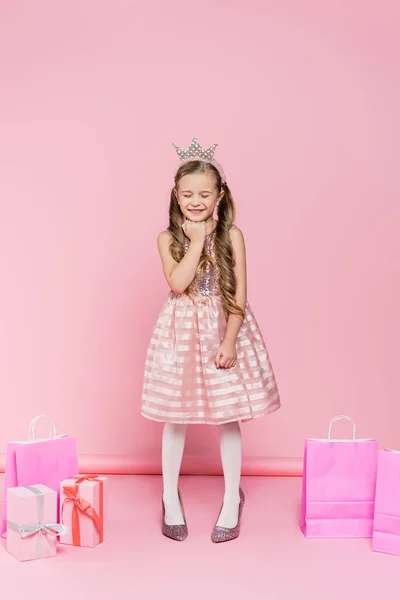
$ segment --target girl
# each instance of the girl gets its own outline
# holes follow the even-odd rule
[[[204,151],[194,137],[187,151],[173,144],[181,161],[175,176],[175,184],[171,193],[168,229],[158,236],[158,246],[165,276],[171,290],[155,325],[147,353],[142,398],[142,415],[150,420],[165,422],[162,436],[163,514],[162,534],[175,540],[184,541],[188,533],[178,482],[187,424],[214,424],[218,426],[225,487],[223,503],[211,536],[213,542],[227,541],[238,537],[244,497],[240,484],[242,449],[240,422],[263,416],[280,408],[280,400],[276,382],[263,338],[246,297],[246,269],[245,246],[242,231],[233,224],[235,215],[234,203],[221,166],[213,157],[216,144]],[[213,217],[216,208],[217,220]]]

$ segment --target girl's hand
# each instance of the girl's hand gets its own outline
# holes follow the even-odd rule
[[[183,223],[182,228],[187,237],[193,242],[202,242],[204,243],[206,235],[206,226],[205,221],[198,222],[194,222],[189,220],[187,220]]]
[[[214,361],[217,368],[223,368],[228,369],[236,366],[237,360],[236,346],[234,342],[223,341],[218,350],[215,357]]]

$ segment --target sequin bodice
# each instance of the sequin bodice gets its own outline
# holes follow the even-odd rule
[[[205,237],[203,252],[211,257],[211,261],[209,261],[202,267],[204,268],[198,270],[193,280],[186,291],[186,293],[192,296],[202,297],[219,296],[221,295],[219,284],[219,268],[215,261],[215,229]],[[188,249],[191,241],[185,236],[184,246],[185,254]]]

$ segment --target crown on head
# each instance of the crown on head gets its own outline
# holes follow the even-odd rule
[[[218,144],[215,143],[207,149],[203,149],[201,145],[198,142],[196,137],[192,137],[192,142],[186,150],[178,146],[174,143],[172,144],[176,150],[176,151],[182,162],[187,162],[198,159],[203,161],[212,163],[216,167],[220,174],[223,183],[226,183],[225,175],[221,166],[214,158],[214,151]]]
[[[211,146],[207,149],[203,149],[198,142],[196,137],[194,137],[191,144],[186,150],[178,146],[174,143],[172,144],[175,148],[178,155],[182,160],[198,157],[201,159],[206,159],[211,160],[213,157],[215,149],[218,144],[216,143]]]

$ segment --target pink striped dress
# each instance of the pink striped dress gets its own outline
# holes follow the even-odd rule
[[[143,385],[141,413],[145,417],[154,421],[187,424],[222,424],[235,421],[245,421],[271,413],[281,407],[277,385],[264,341],[257,322],[247,302],[245,316],[236,341],[237,357],[236,366],[230,369],[216,368],[214,358],[223,339],[226,326],[219,285],[219,269],[216,263],[207,263],[205,269],[197,274],[185,293],[177,294],[171,291],[162,308],[154,327],[147,352]],[[215,258],[215,230],[206,236],[204,249],[207,254]],[[189,246],[190,240],[185,238],[185,252]]]

